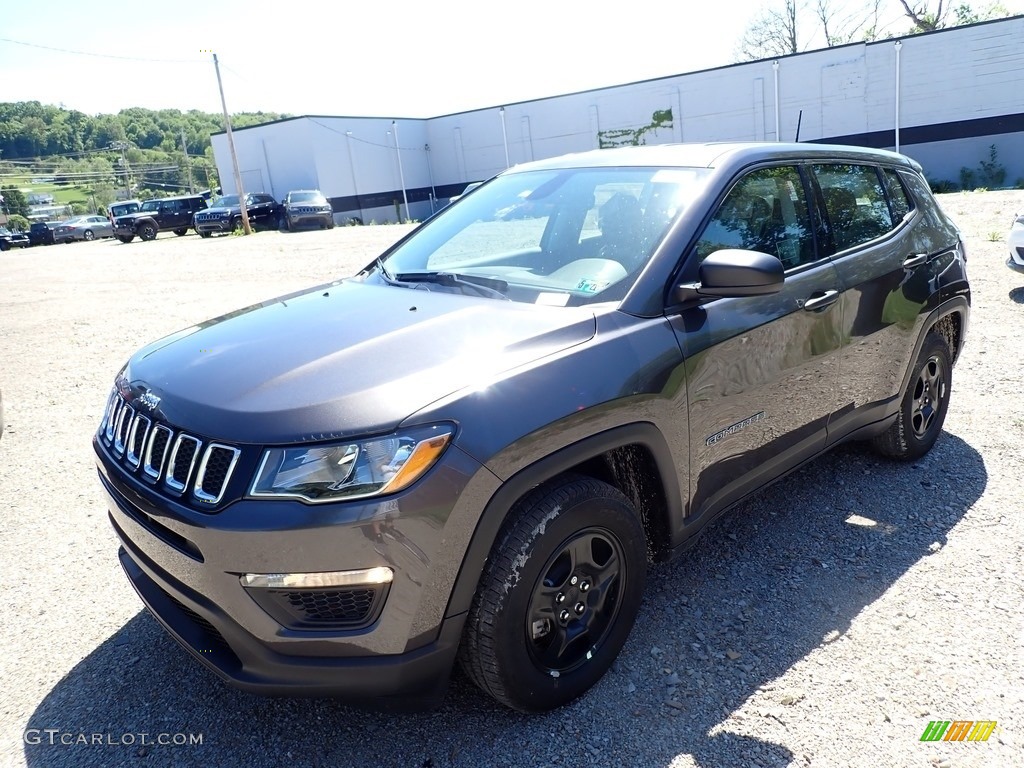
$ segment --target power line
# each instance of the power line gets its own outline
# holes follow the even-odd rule
[[[206,63],[201,59],[165,59],[125,56],[68,49],[0,37],[0,41],[35,48],[76,55],[127,61],[153,62],[160,63]]]
[[[395,144],[389,143],[379,143],[359,138],[353,134],[349,134],[345,131],[339,130],[317,120],[311,117],[306,116],[306,119],[315,124],[322,127],[327,130],[342,135],[347,135],[351,140],[368,145],[393,150],[396,148]],[[407,151],[423,151],[423,147],[399,147],[399,149]]]

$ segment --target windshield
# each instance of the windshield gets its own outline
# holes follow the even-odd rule
[[[290,203],[326,203],[326,201],[322,194],[315,192],[291,192],[288,197]]]
[[[563,306],[621,299],[646,264],[673,221],[695,197],[711,172],[704,168],[585,168],[519,172],[500,176],[427,223],[383,261],[386,273],[401,285],[403,276],[435,272],[456,273],[459,277],[489,280],[488,286],[507,286],[506,297],[516,301]]]
[[[215,198],[209,207],[233,207],[239,205],[239,195],[226,195]]]

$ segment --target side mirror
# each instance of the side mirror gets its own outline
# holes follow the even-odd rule
[[[703,297],[743,297],[776,293],[782,288],[784,280],[784,268],[779,259],[766,253],[736,249],[724,249],[715,252],[706,257],[699,267],[699,282],[678,285],[673,292],[673,298],[680,303]]]

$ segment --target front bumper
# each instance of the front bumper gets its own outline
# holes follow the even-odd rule
[[[212,219],[194,222],[194,228],[197,232],[216,233],[226,233],[231,232],[233,228],[232,219],[229,218],[225,219]]]
[[[309,224],[320,224],[329,225],[333,223],[333,213],[324,211],[319,212],[311,211],[289,211],[285,214],[291,226],[301,226]]]
[[[465,614],[444,621],[434,642],[405,654],[390,656],[344,658],[283,655],[259,643],[217,606],[178,583],[138,551],[130,553],[126,548],[129,544],[122,539],[119,558],[126,575],[147,608],[172,637],[196,659],[234,687],[254,694],[296,696],[336,696],[387,709],[415,710],[428,708],[440,703],[444,695],[462,631]]]
[[[1024,273],[1024,247],[1016,248],[1016,251],[1011,247],[1010,255],[1006,263],[1009,268],[1020,273]]]
[[[455,553],[445,550],[440,510],[449,509],[477,464],[453,447],[437,466],[403,495],[373,502],[314,506],[288,501],[242,499],[211,513],[198,511],[163,497],[111,460],[103,443],[94,438],[99,478],[106,495],[110,520],[121,544],[120,562],[141,599],[166,630],[199,661],[236,688],[267,695],[330,695],[387,708],[419,709],[437,703],[443,695],[466,615],[444,616],[451,587],[435,590],[435,570],[448,568]],[[287,626],[265,609],[238,579],[243,573],[318,572],[389,566],[395,575],[379,614],[370,625],[348,630]]]

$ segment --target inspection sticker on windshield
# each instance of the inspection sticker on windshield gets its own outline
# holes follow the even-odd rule
[[[568,293],[542,292],[538,294],[535,304],[553,306],[566,306],[570,296]]]
[[[609,285],[608,282],[592,280],[584,278],[580,280],[576,287],[576,290],[586,293],[595,293],[603,289]]]

